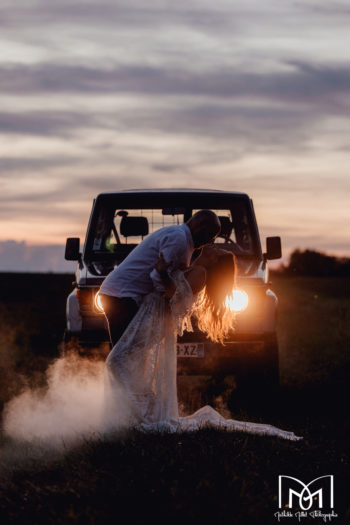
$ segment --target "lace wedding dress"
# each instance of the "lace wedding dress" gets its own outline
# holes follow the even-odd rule
[[[195,299],[191,288],[182,271],[178,270],[171,274],[176,286],[176,292],[169,301],[161,292],[154,291],[144,297],[139,309],[124,333],[107,357],[104,373],[104,423],[109,427],[133,426],[144,431],[167,431],[172,432],[193,431],[206,426],[242,431],[257,434],[270,435],[291,440],[303,439],[292,432],[283,430],[271,425],[224,418],[221,414],[208,405],[201,408],[191,415],[183,417],[179,417],[177,394],[177,371],[176,338],[183,333],[184,329],[192,330],[190,315]]]

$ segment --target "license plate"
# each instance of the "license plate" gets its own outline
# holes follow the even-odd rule
[[[177,357],[204,357],[204,347],[203,343],[178,343],[177,346]]]

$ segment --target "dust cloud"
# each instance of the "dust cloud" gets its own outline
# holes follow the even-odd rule
[[[46,386],[39,388],[26,388],[18,395],[5,404],[3,412],[2,428],[4,437],[23,442],[40,443],[46,446],[55,448],[74,444],[88,437],[98,436],[102,432],[108,431],[104,409],[104,373],[105,365],[104,361],[82,357],[73,350],[60,357],[50,364],[46,371]]]

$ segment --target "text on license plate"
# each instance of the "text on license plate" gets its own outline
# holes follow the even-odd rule
[[[178,343],[177,346],[177,357],[204,357],[204,347],[203,343]]]

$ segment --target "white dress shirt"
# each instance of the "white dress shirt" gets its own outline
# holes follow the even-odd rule
[[[133,249],[130,253],[105,279],[100,288],[100,293],[118,297],[132,297],[139,306],[143,296],[155,289],[161,291],[165,291],[159,273],[153,268],[161,252],[162,252],[166,262],[172,262],[167,271],[178,269],[183,264],[189,266],[194,248],[192,236],[190,229],[185,222],[184,224],[167,226],[155,231],[149,235],[137,246]]]

